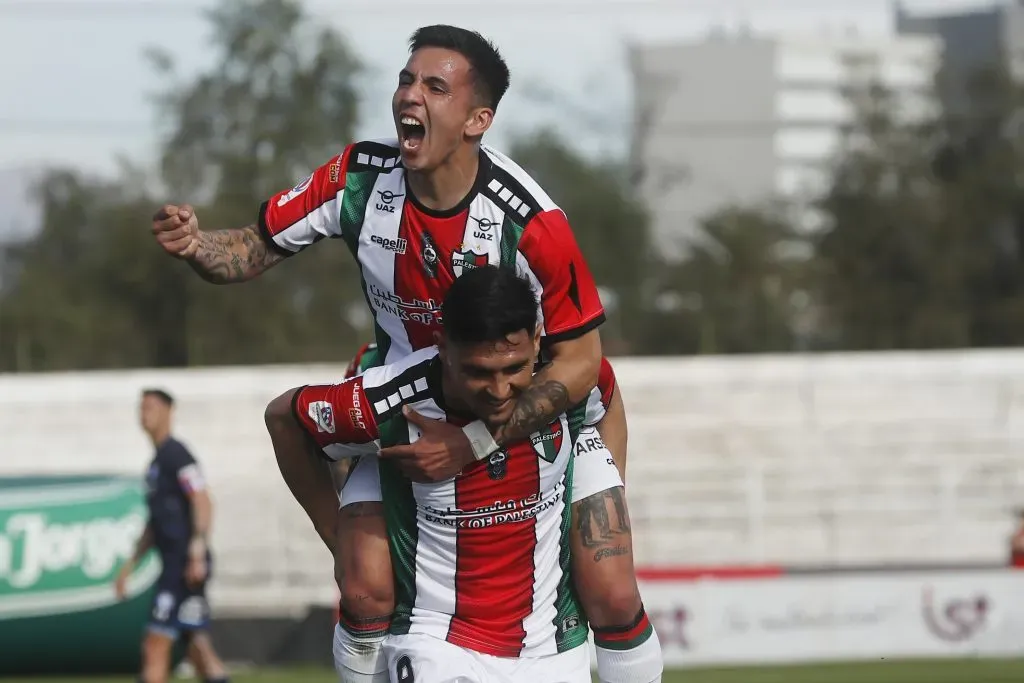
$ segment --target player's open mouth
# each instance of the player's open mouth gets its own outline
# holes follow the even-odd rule
[[[425,127],[423,123],[414,117],[407,115],[402,115],[400,119],[400,123],[399,127],[401,140],[401,146],[403,150],[413,152],[419,150],[425,135]]]

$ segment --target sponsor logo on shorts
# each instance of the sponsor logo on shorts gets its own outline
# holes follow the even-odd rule
[[[200,626],[204,624],[207,618],[208,607],[205,599],[201,596],[192,596],[183,601],[178,611],[177,619],[182,625],[189,626]]]

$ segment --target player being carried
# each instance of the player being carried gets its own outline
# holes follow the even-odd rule
[[[194,210],[188,205],[165,205],[154,218],[153,233],[166,252],[185,260],[206,280],[217,283],[241,282],[254,277],[326,237],[341,238],[359,263],[366,300],[374,317],[378,350],[389,364],[433,344],[433,333],[440,329],[439,303],[457,277],[487,263],[515,266],[527,276],[539,298],[544,367],[513,403],[507,421],[494,427],[476,420],[463,427],[431,421],[415,444],[384,449],[380,453],[416,481],[449,481],[459,472],[544,428],[568,408],[584,400],[596,385],[602,361],[598,328],[604,317],[596,287],[564,215],[529,175],[504,155],[480,142],[509,83],[508,69],[496,49],[479,34],[449,25],[418,29],[411,39],[411,56],[400,73],[392,104],[398,139],[353,143],[293,188],[275,195],[260,207],[255,225],[233,230],[201,231]],[[379,660],[380,626],[389,620],[393,601],[383,506],[372,500],[345,507],[336,526],[337,499],[326,464],[311,458],[305,440],[286,437],[291,412],[268,409],[267,419],[283,476],[322,538],[343,565],[341,638],[343,666],[355,682],[383,671]],[[601,535],[573,526],[573,576],[598,646],[598,670],[601,681],[656,681],[662,673],[661,649],[644,612],[634,576],[630,529],[626,523]],[[579,519],[602,519],[626,509],[621,479],[606,449],[578,461],[570,500],[577,509],[589,505],[593,513]],[[344,489],[373,490],[357,476],[372,468],[357,466]]]
[[[583,424],[597,422],[601,414],[587,414],[588,401],[568,409],[532,438],[512,442],[496,457],[470,465],[457,478],[430,484],[413,484],[388,460],[374,468],[388,513],[388,533],[397,589],[396,604],[384,650],[392,682],[503,681],[567,683],[590,682],[587,630],[570,587],[568,541],[570,509],[566,499],[573,475],[573,447]],[[381,447],[414,443],[422,433],[411,411],[424,418],[462,425],[478,419],[493,428],[505,423],[514,409],[514,398],[530,386],[540,345],[537,302],[530,283],[509,267],[486,266],[465,274],[452,285],[442,305],[443,333],[434,332],[437,343],[393,363],[368,369],[361,375],[338,384],[308,386],[288,392],[274,401],[295,410],[291,428],[300,439],[304,430],[328,454],[334,445],[364,444],[370,457]]]

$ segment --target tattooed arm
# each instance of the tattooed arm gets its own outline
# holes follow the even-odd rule
[[[250,225],[240,229],[235,229],[199,232],[198,240],[199,245],[193,257],[188,261],[193,270],[205,280],[214,284],[226,284],[246,281],[259,275],[283,260],[284,256],[278,252],[270,250],[259,233],[256,225]]]
[[[597,383],[602,354],[599,332],[595,329],[575,339],[562,341],[551,347],[552,360],[543,370],[535,375],[531,387],[522,393],[508,422],[500,428],[494,436],[496,442],[502,446],[526,438],[532,433],[546,426],[569,407],[585,400]]]
[[[170,255],[187,261],[190,265],[204,280],[216,284],[223,284],[246,281],[260,274],[284,259],[285,255],[279,251],[271,250],[255,224],[240,229],[201,231],[195,210],[187,204],[182,206],[164,205],[153,217],[152,231],[159,245]]]

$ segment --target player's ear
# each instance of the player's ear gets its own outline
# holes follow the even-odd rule
[[[489,128],[493,122],[494,112],[490,107],[477,107],[471,110],[469,119],[467,120],[464,132],[467,137],[474,138],[481,137]]]
[[[542,325],[537,325],[533,337],[534,353],[535,357],[539,357],[540,352],[540,348],[542,336]]]
[[[446,341],[443,334],[439,331],[435,330],[432,334],[434,342],[438,349],[438,354],[443,363],[446,362],[447,356],[447,348]]]

